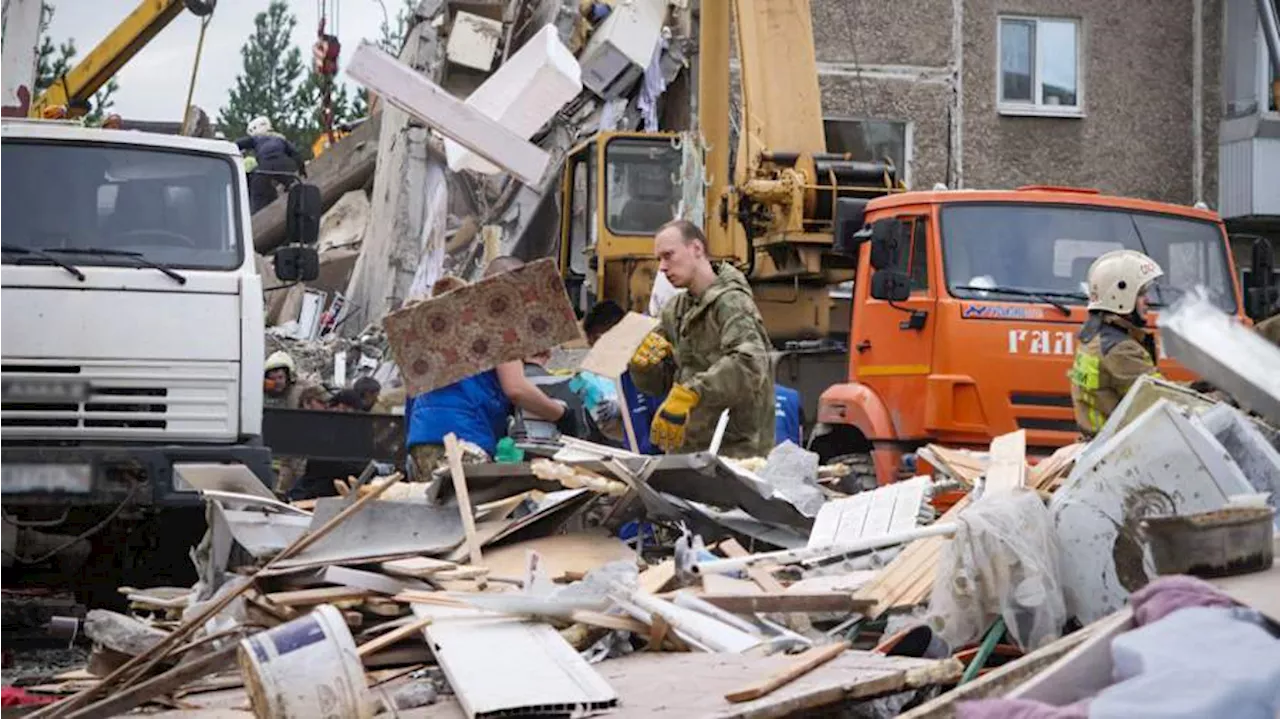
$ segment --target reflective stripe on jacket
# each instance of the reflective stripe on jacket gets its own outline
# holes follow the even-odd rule
[[[1133,384],[1144,375],[1160,376],[1154,364],[1153,340],[1148,333],[1121,317],[1108,313],[1093,313],[1080,332],[1078,345],[1073,364],[1067,375],[1070,381],[1073,406],[1077,424],[1086,437],[1097,434]]]

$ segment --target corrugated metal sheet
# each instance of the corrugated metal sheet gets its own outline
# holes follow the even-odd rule
[[[431,648],[469,719],[506,716],[579,715],[616,706],[618,694],[548,623],[494,615],[476,609],[417,604],[413,608],[418,617],[434,617],[433,623],[424,630]]]
[[[1253,193],[1252,140],[1242,140],[1222,144],[1219,153],[1219,212],[1225,218],[1244,216],[1252,214],[1251,210]]]
[[[1219,161],[1219,205],[1221,215],[1225,218],[1248,216],[1280,214],[1280,138],[1253,137],[1224,143],[1220,146]]]

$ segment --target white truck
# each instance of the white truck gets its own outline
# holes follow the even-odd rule
[[[242,464],[269,485],[271,452],[262,442],[263,285],[255,267],[247,186],[239,150],[230,142],[129,131],[84,128],[76,123],[7,119],[2,122],[2,264],[0,268],[0,384],[0,457],[5,566],[61,564],[62,571],[77,571],[89,554],[107,555],[106,562],[119,569],[129,548],[153,550],[171,541],[163,532],[138,532],[139,527],[181,529],[200,508],[199,494],[179,479],[175,464]],[[316,250],[295,244],[276,260],[280,280],[307,280]],[[294,233],[314,235],[319,212],[290,196],[290,212],[314,214],[290,225]],[[191,543],[182,540],[175,548],[183,557]]]

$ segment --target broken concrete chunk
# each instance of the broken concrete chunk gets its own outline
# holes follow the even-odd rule
[[[459,10],[455,15],[454,21],[446,47],[446,56],[450,62],[486,72],[491,69],[495,53],[502,36],[503,26],[502,22]]]
[[[530,138],[567,103],[582,91],[581,70],[577,62],[560,41],[553,25],[547,25],[531,39],[465,100],[465,104],[497,122],[521,138]],[[449,168],[455,171],[467,169],[490,174],[500,172],[498,168],[453,140],[446,140],[445,145]]]
[[[1077,464],[1071,475],[1054,496],[1050,507],[1062,552],[1062,574],[1069,612],[1085,623],[1092,622],[1123,606],[1129,594],[1145,585],[1155,573],[1146,555],[1138,524],[1146,516],[1218,510],[1226,505],[1230,496],[1253,491],[1243,475],[1222,445],[1203,427],[1186,418],[1171,402],[1162,399],[1089,456],[1089,461]]]
[[[131,656],[136,656],[146,652],[165,638],[168,633],[131,617],[107,610],[95,609],[89,611],[84,622],[85,634],[96,643],[114,651]]]
[[[819,456],[815,453],[805,450],[787,440],[770,451],[765,467],[760,472],[760,477],[773,487],[776,494],[782,497],[792,504],[806,517],[815,517],[825,502],[825,497],[817,483]]]

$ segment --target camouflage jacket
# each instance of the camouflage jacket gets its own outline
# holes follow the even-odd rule
[[[1277,314],[1257,324],[1255,328],[1258,333],[1274,345],[1280,347],[1280,314]]]
[[[673,344],[674,354],[660,366],[645,370],[632,366],[632,376],[639,390],[664,399],[675,382],[684,385],[698,394],[699,402],[689,416],[682,453],[708,450],[721,412],[727,408],[731,414],[720,454],[733,457],[767,456],[774,445],[775,409],[770,342],[744,274],[727,263],[717,267],[717,279],[702,296],[682,292],[665,304],[656,331]]]
[[[301,395],[308,385],[305,383],[295,381],[288,387],[284,393],[278,396],[274,396],[264,393],[263,402],[265,408],[274,408],[297,409],[301,408]]]
[[[1108,313],[1092,314],[1081,330],[1074,362],[1068,374],[1077,424],[1086,436],[1093,436],[1098,432],[1135,382],[1144,375],[1160,376],[1154,362],[1154,339],[1150,334],[1121,317]]]

